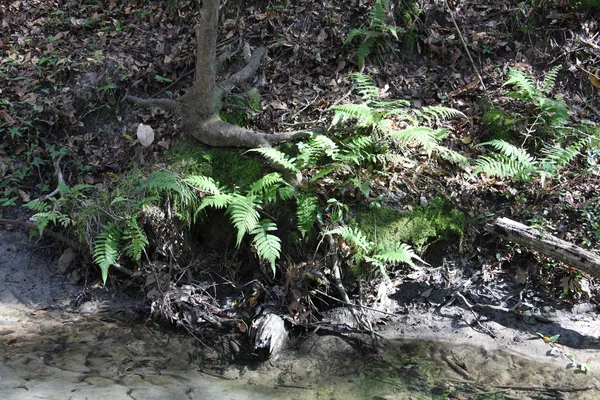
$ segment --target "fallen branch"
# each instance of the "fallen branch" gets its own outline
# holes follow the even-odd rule
[[[600,256],[568,242],[555,237],[507,218],[499,218],[492,224],[485,225],[485,230],[508,241],[529,247],[554,259],[569,265],[574,268],[596,277],[600,277]]]
[[[573,387],[554,387],[532,386],[528,386],[506,385],[496,385],[495,388],[502,389],[508,389],[522,391],[540,391],[544,392],[548,391],[555,392],[576,392],[592,390],[595,388],[593,386]]]

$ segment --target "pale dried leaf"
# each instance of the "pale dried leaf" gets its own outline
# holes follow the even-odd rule
[[[154,131],[151,126],[140,123],[137,130],[137,137],[139,141],[144,147],[148,147],[149,146],[153,143],[154,139]]]

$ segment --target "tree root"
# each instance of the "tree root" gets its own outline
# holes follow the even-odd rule
[[[357,325],[357,328],[369,332],[374,343],[376,343],[377,340],[370,322],[362,310],[357,307],[350,299],[343,285],[341,278],[341,269],[340,267],[341,263],[339,257],[338,258],[337,245],[335,239],[332,235],[327,235],[328,239],[329,253],[335,286],[339,293],[343,301],[349,308],[352,315],[356,321]]]

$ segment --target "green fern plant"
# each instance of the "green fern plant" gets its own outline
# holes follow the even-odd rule
[[[351,43],[355,38],[360,40],[357,50],[357,54],[359,70],[363,69],[365,60],[371,53],[374,47],[379,46],[386,47],[388,41],[392,38],[398,42],[398,32],[399,28],[385,22],[391,19],[390,14],[391,0],[375,0],[368,12],[368,22],[366,26],[350,30],[346,39],[344,45]]]
[[[252,239],[251,244],[255,246],[258,257],[268,263],[274,275],[276,271],[276,261],[280,258],[281,248],[281,240],[274,233],[277,229],[275,222],[268,218],[261,218],[262,205],[292,198],[293,190],[279,173],[269,173],[253,183],[244,195],[221,188],[212,178],[203,176],[188,176],[183,181],[202,193],[203,198],[196,212],[199,212],[206,208],[224,209],[237,232],[236,241],[236,246],[240,246],[244,238],[249,235]],[[283,161],[284,166],[289,162],[286,155],[271,151],[262,151],[262,149],[255,150],[274,160]]]
[[[557,81],[560,65],[551,69],[540,82],[525,73],[515,69],[510,69],[504,86],[510,86],[514,89],[507,94],[511,97],[516,98],[524,101],[531,106],[526,117],[529,122],[523,133],[525,138],[520,147],[501,139],[495,139],[481,144],[478,146],[489,146],[495,150],[490,154],[479,157],[475,162],[475,168],[471,177],[483,173],[489,176],[527,182],[540,178],[543,186],[547,178],[556,177],[561,169],[570,163],[589,146],[593,143],[592,137],[579,130],[569,126],[568,108],[560,96],[551,97]],[[534,134],[539,131],[547,131],[550,137],[540,137]],[[527,145],[530,139],[536,141],[535,145]]]
[[[356,265],[367,263],[377,268],[383,277],[389,281],[389,277],[387,271],[387,267],[403,263],[414,266],[413,260],[418,260],[426,264],[421,258],[416,255],[410,245],[402,243],[383,243],[377,244],[368,240],[367,236],[358,228],[346,226],[341,226],[325,232],[326,235],[335,235],[341,237],[344,241],[350,245],[352,249],[351,254],[352,261]]]
[[[108,271],[111,266],[117,263],[120,253],[121,248],[120,243],[122,234],[120,226],[115,223],[110,223],[104,227],[104,231],[97,235],[93,247],[92,254],[94,262],[100,267],[103,283],[105,286],[108,275]]]
[[[356,83],[357,92],[362,96],[363,103],[357,104],[346,104],[333,106],[334,116],[331,124],[333,128],[345,122],[352,121],[360,128],[367,128],[374,135],[380,139],[385,138],[394,140],[405,149],[415,145],[424,149],[430,157],[434,153],[447,160],[464,165],[468,164],[468,160],[460,154],[440,144],[447,135],[447,129],[433,129],[426,124],[434,123],[439,126],[443,121],[455,118],[467,118],[462,112],[451,108],[440,106],[434,106],[418,108],[410,107],[410,103],[404,100],[384,101],[379,100],[379,92],[371,78],[364,74],[356,73],[350,76]],[[355,142],[356,145],[364,145],[365,143]],[[398,130],[399,126],[404,128]]]
[[[570,163],[590,143],[591,138],[585,137],[564,148],[554,144],[546,145],[541,151],[542,157],[537,158],[530,154],[524,149],[513,145],[503,140],[498,139],[483,143],[478,146],[488,145],[498,151],[489,155],[483,156],[475,161],[475,169],[472,174],[472,177],[480,173],[501,178],[515,179],[524,182],[529,182],[537,177],[541,178],[543,186],[547,177],[555,177],[559,171]]]
[[[559,72],[562,67],[556,66],[547,72],[543,80],[536,82],[533,77],[517,69],[510,69],[508,73],[508,79],[503,86],[511,86],[514,90],[507,92],[508,96],[523,100],[534,108],[531,113],[535,115],[535,119],[527,129],[528,135],[536,131],[537,126],[559,127],[566,124],[569,120],[568,107],[560,95],[552,97],[552,92],[555,88]]]

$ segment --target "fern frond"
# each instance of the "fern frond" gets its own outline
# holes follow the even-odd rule
[[[284,168],[289,171],[293,173],[298,173],[299,171],[295,164],[296,159],[288,157],[286,154],[274,148],[264,148],[257,148],[248,150],[248,152],[255,152],[260,154],[267,159],[273,163]]]
[[[298,143],[298,149],[300,153],[298,156],[298,161],[301,167],[312,167],[320,163],[324,157],[328,157],[329,161],[337,159],[339,152],[337,144],[328,137],[324,135],[316,134],[310,139],[308,143]]]
[[[236,246],[239,246],[245,234],[253,231],[257,224],[260,216],[257,210],[260,206],[255,203],[253,196],[246,197],[234,194],[228,207],[226,213],[228,214],[233,225],[237,230],[237,235]]]
[[[258,195],[262,193],[266,189],[278,184],[282,183],[286,183],[279,173],[274,172],[266,175],[256,181],[251,185],[249,190],[249,194],[254,195]]]
[[[311,192],[301,192],[300,196],[298,196],[296,200],[297,208],[296,213],[297,223],[297,227],[302,237],[304,237],[311,232],[314,225],[318,221],[319,202],[318,198]]]
[[[364,100],[370,100],[375,99],[379,97],[380,93],[379,89],[376,87],[374,82],[370,76],[362,73],[352,73],[348,76],[356,83],[356,91],[361,95]]]
[[[541,91],[546,94],[550,94],[550,92],[554,89],[558,75],[559,71],[561,70],[561,66],[557,65],[547,72],[541,84]]]
[[[437,144],[438,137],[435,130],[428,127],[418,126],[396,131],[392,131],[389,133],[389,137],[396,140],[400,145],[409,145],[411,144],[421,146],[430,156]]]
[[[280,257],[281,247],[281,241],[279,237],[268,233],[269,232],[277,230],[277,226],[274,222],[265,219],[257,222],[256,225],[250,233],[254,236],[252,244],[253,243],[256,247],[259,257],[269,262],[274,276],[276,271],[275,264],[276,260]]]
[[[203,198],[201,203],[197,210],[197,214],[198,213],[207,207],[215,208],[216,209],[220,209],[227,208],[230,204],[233,198],[231,194],[220,193]]]
[[[564,148],[556,145],[545,146],[541,151],[543,157],[539,159],[539,163],[544,170],[551,172],[557,171],[565,166],[575,159],[590,142],[590,138],[586,137]]]
[[[424,260],[417,256],[410,245],[403,243],[385,243],[379,247],[379,249],[371,257],[382,263],[391,264],[405,263],[414,266],[413,259],[418,260],[426,264]]]
[[[340,227],[327,231],[323,234],[332,235],[340,235],[343,239],[359,248],[365,253],[369,252],[372,246],[365,234],[357,228],[346,226],[340,226]]]
[[[50,204],[47,203],[38,199],[36,199],[25,204],[25,208],[26,207],[31,210],[38,213],[42,212],[46,212],[50,210],[51,208]]]
[[[517,91],[516,95],[522,95],[529,99],[535,99],[538,95],[539,91],[533,78],[521,71],[516,69],[510,68],[508,74],[509,79],[502,86],[514,86]]]
[[[501,178],[514,178],[523,181],[530,181],[533,175],[539,172],[534,163],[529,163],[525,164],[516,159],[500,154],[495,153],[490,156],[485,156],[481,157],[474,162],[476,167],[471,176],[474,176],[480,173],[483,173],[489,176],[495,176]]]
[[[362,27],[363,28],[359,28],[351,29],[348,34],[344,42],[344,46],[345,45],[349,43],[356,37],[364,35],[369,31],[366,28]]]
[[[350,119],[356,119],[359,127],[364,127],[371,126],[374,122],[374,110],[366,104],[344,104],[342,105],[337,105],[330,108],[334,111],[334,116],[331,125],[334,126],[341,122],[344,122]]]
[[[388,17],[388,15],[390,4],[390,0],[376,0],[368,11],[369,21],[369,25],[380,32],[386,31],[387,26],[385,22]]]
[[[358,67],[361,71],[364,66],[364,62],[371,52],[371,50],[375,43],[373,39],[370,38],[367,31],[367,36],[363,42],[361,42],[357,49],[357,54]]]
[[[248,195],[255,196],[261,199],[265,202],[272,202],[276,201],[278,192],[279,194],[281,186],[290,186],[281,176],[281,174],[275,172],[266,175],[261,178],[253,183],[248,191]]]
[[[105,231],[100,233],[95,239],[92,254],[94,262],[100,267],[101,271],[103,284],[105,285],[106,283],[109,267],[118,262],[117,261],[119,256],[119,243],[121,239],[121,232],[119,226],[116,224],[112,223],[104,227]]]
[[[440,106],[427,106],[420,109],[414,109],[415,114],[423,118],[428,121],[434,119],[438,122],[457,118],[467,118],[466,115],[458,110],[452,108]]]
[[[478,146],[488,145],[494,148],[510,159],[514,159],[524,166],[532,168],[535,160],[525,149],[518,147],[504,140],[500,139],[496,139],[488,142],[484,142],[479,144]]]
[[[140,225],[136,216],[131,216],[127,222],[127,224],[123,233],[123,239],[126,243],[123,248],[124,254],[134,261],[139,261],[143,251],[149,243],[146,234]]]
[[[213,195],[217,195],[221,194],[221,188],[219,188],[218,183],[213,180],[213,178],[205,176],[199,175],[190,175],[183,179],[184,182],[197,189],[203,192]]]
[[[141,181],[141,185],[143,189],[153,190],[161,192],[172,190],[182,195],[184,194],[182,188],[179,177],[173,173],[166,171],[154,171],[146,177],[146,179]]]

